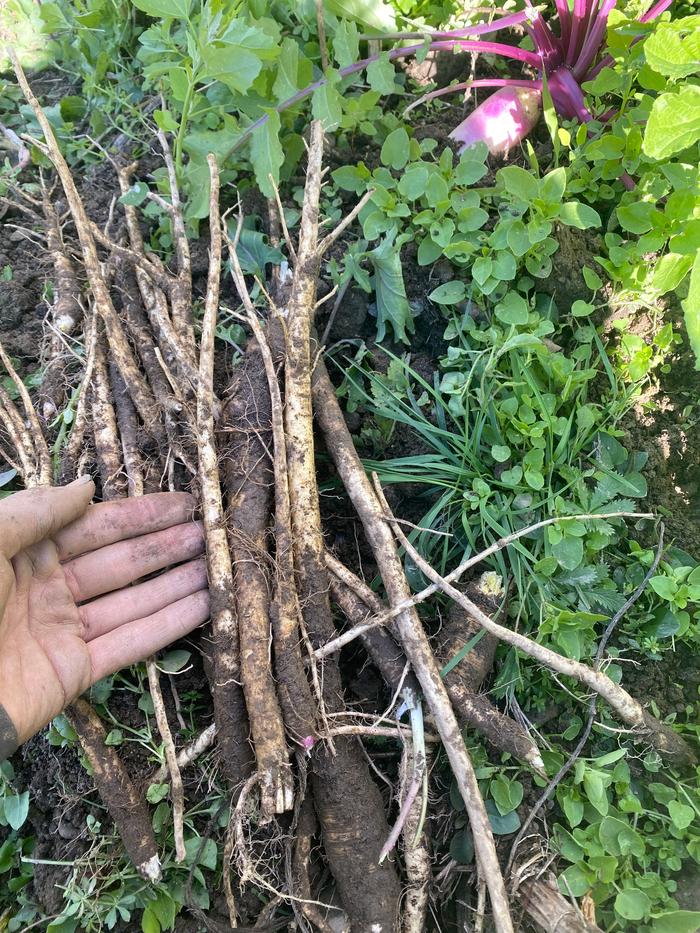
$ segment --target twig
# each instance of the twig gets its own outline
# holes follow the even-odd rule
[[[184,790],[174,742],[168,721],[160,685],[160,677],[156,662],[153,658],[148,658],[146,665],[150,692],[153,703],[156,721],[160,735],[163,741],[168,771],[170,778],[170,794],[173,806],[173,821],[176,862],[183,862],[187,855],[184,839]]]
[[[8,54],[12,62],[18,82],[41,127],[49,156],[60,178],[79,237],[86,272],[97,310],[104,321],[114,356],[131,393],[142,420],[148,425],[159,424],[155,414],[158,406],[135,361],[114,306],[100,266],[90,222],[67,163],[60,150],[52,128],[44,112],[32,91],[14,49],[8,46]]]
[[[653,519],[654,515],[650,513],[613,512],[605,513],[559,516],[541,521],[499,539],[481,552],[466,559],[442,579],[448,584],[456,581],[469,569],[519,539],[547,526],[561,522],[576,520],[581,521],[603,520],[613,518],[622,518]],[[336,651],[373,627],[386,624],[401,613],[425,601],[441,589],[440,585],[433,583],[417,593],[372,617],[360,625],[349,630],[316,650],[315,654],[316,658],[322,658]],[[328,551],[325,559],[331,571],[342,578],[341,566]]]
[[[581,755],[591,733],[595,719],[598,696],[595,692],[589,701],[588,718],[581,736],[575,748],[567,760],[548,784],[530,811],[513,842],[506,868],[506,876],[510,875],[517,849],[540,810]],[[608,642],[618,624],[624,616],[643,594],[663,555],[665,525],[661,522],[659,526],[659,539],[654,559],[641,582],[620,608],[614,613],[600,639],[595,655],[593,669],[600,670],[604,652]]]
[[[329,66],[329,60],[325,30],[324,15],[323,0],[316,0],[316,9],[317,35],[319,43],[321,62],[321,68],[325,75]]]
[[[353,222],[364,207],[375,193],[374,189],[369,189],[360,200],[335,228],[320,241],[318,245],[318,255],[324,255],[332,245]]]
[[[182,749],[177,756],[177,763],[178,767],[181,771],[203,754],[213,745],[216,735],[216,724],[211,724],[189,745]],[[168,772],[167,766],[163,765],[149,780],[149,783],[161,783],[167,778]]]
[[[296,266],[298,260],[294,245],[287,226],[284,210],[280,197],[278,187],[275,182],[274,178],[271,174],[268,176],[273,189],[279,220],[288,251],[292,261],[292,265]]]
[[[464,594],[448,583],[419,553],[407,538],[398,524],[394,523],[387,507],[384,519],[390,522],[399,541],[420,571],[454,601],[461,605],[482,628],[560,674],[571,677],[585,685],[605,699],[623,722],[637,728],[638,739],[650,741],[661,755],[681,761],[694,762],[695,756],[683,739],[669,727],[655,719],[632,697],[621,687],[604,674],[581,663],[565,657],[518,632],[514,632],[495,622]]]
[[[32,445],[36,457],[38,482],[43,485],[48,485],[51,481],[51,460],[47,444],[43,434],[42,428],[29,393],[24,383],[17,373],[1,342],[0,345],[0,358],[21,399],[26,417],[32,429]]]

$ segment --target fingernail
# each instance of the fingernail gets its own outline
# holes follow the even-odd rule
[[[92,477],[88,474],[84,474],[79,477],[73,481],[68,485],[73,486],[82,486],[86,485],[92,481]]]

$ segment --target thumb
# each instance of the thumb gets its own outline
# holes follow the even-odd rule
[[[65,487],[37,487],[11,495],[0,502],[0,553],[10,560],[20,551],[54,535],[57,531],[81,516],[87,508],[95,492],[94,483],[89,475],[84,475]]]

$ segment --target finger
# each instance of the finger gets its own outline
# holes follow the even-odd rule
[[[90,507],[80,519],[64,529],[54,539],[59,549],[59,558],[64,561],[119,541],[143,535],[186,522],[191,519],[195,506],[194,498],[187,493],[174,492],[170,493],[160,493],[96,504]]]
[[[9,559],[13,557],[20,551],[46,538],[55,536],[60,529],[79,518],[86,510],[95,492],[94,484],[89,476],[85,475],[66,487],[38,487],[13,494],[0,502],[0,552]]]
[[[62,565],[68,585],[76,601],[80,602],[118,589],[164,568],[199,556],[204,550],[204,539],[201,523],[189,522],[138,537],[118,542],[82,555]]]
[[[155,613],[184,598],[207,587],[207,571],[204,559],[198,559],[181,565],[146,582],[122,589],[82,605],[79,610],[84,626],[84,638],[88,643],[122,625]]]
[[[91,658],[93,683],[156,652],[189,633],[207,620],[210,612],[208,591],[203,590],[184,598],[152,615],[125,624],[91,641],[88,646]]]

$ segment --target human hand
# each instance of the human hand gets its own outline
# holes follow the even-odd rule
[[[88,476],[66,487],[41,487],[14,494],[0,502],[0,728],[3,707],[15,730],[18,744],[30,737],[96,681],[144,658],[193,630],[210,616],[202,527],[192,520],[193,500],[187,493],[165,493],[90,505],[95,488]],[[181,565],[133,587],[130,583],[176,564]]]

